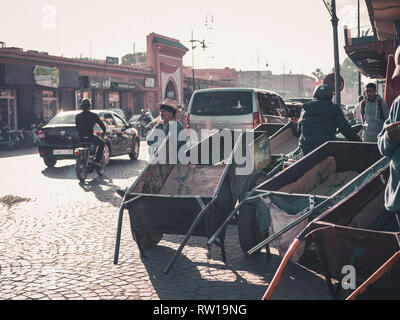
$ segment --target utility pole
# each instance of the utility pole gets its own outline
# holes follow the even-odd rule
[[[360,0],[358,0],[358,38],[359,38],[361,34],[360,29]],[[361,74],[362,73],[358,72],[358,95],[360,96],[362,94],[361,83]]]
[[[195,90],[195,79],[194,62],[194,49],[198,46],[194,45],[196,42],[202,45],[203,51],[206,47],[205,42],[205,40],[199,41],[201,40],[194,40],[193,37],[193,29],[191,32],[191,40],[188,42],[191,42],[192,56],[192,88],[193,86],[192,95]]]
[[[338,23],[339,19],[337,18],[336,11],[336,0],[331,0],[329,5],[329,0],[323,0],[323,1],[329,12],[332,18],[331,20],[333,29],[334,56],[335,81],[335,103],[340,106],[341,105],[340,88],[340,67],[339,61],[338,38],[338,29],[337,31]]]
[[[340,106],[341,105],[340,86],[340,66],[339,61],[338,40],[338,20],[339,20],[336,15],[336,0],[332,0],[332,23],[333,29],[334,45],[334,49],[335,71],[335,92],[336,104]]]
[[[191,34],[192,52],[192,95],[195,90],[195,79],[194,62],[194,50],[195,46],[194,45],[194,41],[193,30],[191,30]]]
[[[259,63],[259,54],[257,54],[257,84],[258,82],[257,88],[260,88],[260,78]]]

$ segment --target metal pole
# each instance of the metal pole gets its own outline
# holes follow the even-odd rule
[[[360,33],[361,35],[360,28],[360,0],[358,0],[358,38],[360,38]],[[360,96],[362,94],[361,83],[361,74],[362,73],[358,72],[358,95]]]
[[[191,32],[191,36],[192,52],[192,94],[194,93],[195,89],[195,79],[194,62],[194,46],[193,29]]]
[[[336,15],[336,0],[332,0],[332,5],[331,3],[332,11],[332,23],[333,29],[334,51],[335,73],[335,92],[336,104],[340,106],[341,105],[340,92],[340,66],[339,61],[338,40],[338,29],[337,31],[338,23],[338,19]]]

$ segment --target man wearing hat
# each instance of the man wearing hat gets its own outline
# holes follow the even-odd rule
[[[149,124],[148,128],[153,130],[147,135],[147,144],[151,147],[158,141],[158,137],[161,129],[165,136],[166,137],[170,132],[173,134],[173,138],[176,142],[177,147],[177,151],[187,142],[183,141],[179,141],[178,137],[180,132],[184,129],[182,123],[176,119],[177,113],[180,111],[177,104],[175,100],[166,99],[161,103],[159,105],[160,115]],[[161,143],[161,141],[158,142]]]
[[[382,130],[378,136],[378,147],[382,155],[387,156],[390,160],[390,175],[385,192],[385,206],[388,211],[396,213],[399,224],[400,224],[399,218],[400,206],[400,94],[393,102],[390,111],[389,116],[385,122]],[[391,79],[400,76],[400,45],[395,52],[395,61],[396,67]]]

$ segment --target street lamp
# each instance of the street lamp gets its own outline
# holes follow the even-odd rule
[[[193,29],[191,32],[191,40],[188,42],[191,42],[192,56],[192,95],[195,90],[195,79],[194,62],[194,49],[198,46],[194,44],[197,43],[198,43],[202,45],[203,51],[206,47],[205,42],[205,40],[199,41],[201,40],[194,40],[193,37]]]
[[[333,29],[334,54],[335,74],[335,94],[336,104],[340,106],[341,105],[340,92],[340,66],[339,62],[338,39],[338,33],[337,29],[338,25],[338,20],[339,20],[336,15],[336,0],[323,0],[324,3],[330,14],[332,18],[331,20]]]

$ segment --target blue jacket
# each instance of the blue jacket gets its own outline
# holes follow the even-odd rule
[[[392,212],[396,212],[400,210],[400,140],[393,140],[389,138],[386,132],[386,126],[394,122],[400,121],[400,96],[398,96],[393,103],[390,110],[389,116],[386,120],[383,127],[382,131],[378,135],[378,147],[382,155],[387,156],[390,160],[390,175],[388,183],[386,187],[385,194],[385,206],[387,210]]]
[[[299,144],[304,154],[307,154],[325,142],[335,140],[336,129],[338,128],[339,130],[348,140],[359,141],[359,137],[355,134],[345,118],[342,111],[338,105],[334,104],[330,101],[314,100],[303,106],[303,110],[298,123]]]
[[[175,125],[176,123],[176,132],[177,136],[172,138],[177,142],[177,150],[179,151],[180,147],[184,145],[187,141],[180,141],[178,140],[179,134],[182,130],[184,130],[182,123],[180,121],[176,120],[169,123],[165,125],[161,124],[156,125],[150,133],[148,134],[147,139],[147,144],[150,146],[154,144],[154,143],[158,141],[157,130],[163,130],[166,137],[169,134],[170,130],[170,124]],[[171,132],[174,133],[175,129]]]

